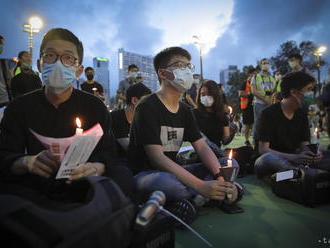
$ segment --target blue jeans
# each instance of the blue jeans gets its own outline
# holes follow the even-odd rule
[[[257,159],[255,163],[255,173],[259,178],[267,176],[270,176],[275,173],[281,171],[293,169],[298,167],[297,165],[273,153],[269,152],[264,154]],[[321,161],[313,166],[313,168],[316,168],[324,170],[330,171],[330,151],[327,151],[323,152],[323,157]]]
[[[182,183],[177,177],[170,173],[157,170],[150,170],[138,173],[135,177],[136,186],[141,198],[146,198],[154,191],[158,190],[163,191],[166,196],[167,201],[175,201],[183,199],[188,199],[192,197],[197,194],[193,189],[189,188]],[[201,179],[206,181],[213,180],[213,176],[210,172],[202,163],[197,163],[183,166],[183,168],[190,172],[192,174]],[[220,158],[219,161],[222,166],[226,165],[227,161],[227,158]],[[233,166],[239,167],[237,161],[233,159]]]

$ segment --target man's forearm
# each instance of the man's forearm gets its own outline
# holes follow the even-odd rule
[[[279,156],[290,161],[294,161],[295,159],[295,154],[292,154],[280,152],[272,149],[268,147],[265,147],[260,144],[259,145],[259,152],[262,154],[270,152]]]
[[[203,181],[192,174],[179,165],[174,162],[161,152],[147,152],[147,154],[149,158],[152,165],[158,169],[162,171],[165,171],[174,175],[178,178],[178,180],[190,188],[197,189],[198,187]]]
[[[195,150],[203,163],[209,170],[213,175],[217,175],[215,174],[219,173],[220,168],[220,164],[217,157],[216,157],[214,153],[210,148],[205,142],[204,140],[200,140],[195,142],[197,144],[193,144]]]

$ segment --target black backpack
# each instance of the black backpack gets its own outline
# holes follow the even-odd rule
[[[129,246],[133,232],[132,228],[137,208],[122,192],[118,185],[113,181],[106,177],[98,177],[94,176],[86,178],[90,188],[81,204],[70,207],[65,210],[54,209],[43,206],[24,198],[15,195],[5,194],[0,194],[0,220],[1,244],[7,243],[9,247],[25,247],[42,248],[46,247],[77,248],[91,247],[106,248],[113,247],[120,248]]]
[[[270,180],[273,193],[278,196],[295,202],[309,207],[315,207],[322,204],[330,203],[330,172],[324,170],[313,168],[307,167],[302,168],[298,168],[294,169],[294,178],[292,179],[280,181],[276,182],[276,173],[272,175]]]

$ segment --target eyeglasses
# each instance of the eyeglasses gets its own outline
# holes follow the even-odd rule
[[[64,66],[68,67],[72,66],[77,65],[77,61],[78,59],[74,57],[75,56],[69,54],[65,54],[59,55],[54,52],[46,52],[42,54],[43,63],[44,62],[50,64],[54,64],[58,59],[59,57],[61,62]]]
[[[166,68],[170,67],[174,67],[179,69],[183,69],[187,68],[191,70],[191,72],[194,72],[195,68],[195,66],[194,65],[190,63],[186,63],[181,61],[176,61],[178,62],[175,62],[167,66]]]

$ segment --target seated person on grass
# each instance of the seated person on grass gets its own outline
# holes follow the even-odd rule
[[[201,135],[189,106],[179,101],[181,96],[192,85],[194,67],[190,62],[191,56],[186,50],[179,47],[169,47],[158,53],[154,59],[154,66],[160,80],[160,89],[155,93],[142,99],[136,107],[130,132],[129,155],[129,166],[136,174],[137,189],[144,199],[154,191],[159,190],[164,192],[168,201],[177,201],[191,199],[198,194],[206,198],[213,199],[219,202],[224,200],[230,204],[235,202],[241,197],[241,188],[234,183],[224,181],[223,177],[219,175],[220,170],[220,163]],[[176,155],[184,141],[189,141],[192,145],[203,163],[185,166],[181,166],[176,163]],[[226,199],[227,194],[231,196]]]
[[[112,111],[111,114],[113,132],[117,142],[117,146],[118,158],[125,160],[127,159],[127,153],[129,141],[129,133],[135,107],[139,100],[150,94],[151,94],[151,90],[142,83],[133,84],[129,86],[126,92],[126,108]]]
[[[74,201],[74,195],[71,190],[80,179],[90,176],[108,176],[118,183],[122,190],[127,194],[132,193],[134,179],[128,168],[121,166],[110,166],[113,152],[114,137],[111,131],[111,125],[110,116],[106,107],[101,100],[92,95],[73,88],[72,84],[82,72],[83,45],[73,33],[66,29],[56,28],[49,31],[44,35],[40,49],[40,57],[38,61],[38,65],[45,87],[22,96],[11,102],[6,109],[0,127],[0,181],[2,185],[0,189],[1,193],[9,193],[31,198],[45,196],[61,203]],[[55,177],[61,163],[60,158],[48,151],[36,137],[32,134],[31,130],[41,135],[54,138],[66,138],[75,135],[76,128],[75,117],[81,118],[83,129],[87,130],[99,123],[104,133],[87,162],[72,171],[69,178],[56,180]]]
[[[310,142],[310,132],[307,115],[303,108],[308,108],[313,98],[313,88],[315,84],[315,79],[307,73],[301,72],[295,72],[287,75],[283,78],[281,86],[281,92],[283,99],[279,102],[272,105],[263,110],[260,119],[260,124],[257,132],[259,139],[259,153],[263,155],[257,159],[255,165],[255,170],[258,177],[270,176],[274,173],[306,165],[312,165],[321,169],[330,170],[330,160],[329,156],[323,156],[320,148],[315,155],[307,146]]]

